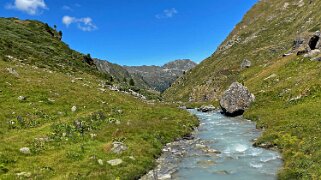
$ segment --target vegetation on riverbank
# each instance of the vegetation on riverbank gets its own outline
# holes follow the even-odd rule
[[[245,117],[257,121],[257,127],[266,129],[263,135],[255,144],[262,145],[270,147],[276,147],[281,151],[285,164],[279,175],[280,179],[321,179],[321,154],[320,150],[321,146],[321,131],[320,127],[321,121],[321,106],[320,102],[321,98],[321,81],[320,83],[321,74],[319,70],[321,68],[321,64],[302,57],[290,56],[290,57],[279,59],[271,66],[267,68],[255,77],[249,78],[245,83],[253,92],[256,96],[256,101],[250,109],[245,113]],[[309,76],[309,79],[304,78]],[[247,71],[250,73],[250,69]]]

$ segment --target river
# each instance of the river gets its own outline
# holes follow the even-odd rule
[[[258,138],[262,132],[256,129],[255,123],[248,120],[243,119],[239,117],[233,118],[226,117],[218,112],[203,113],[195,110],[188,110],[199,118],[200,122],[199,128],[194,132],[193,137],[188,138],[168,144],[163,150],[163,154],[158,160],[159,166],[141,179],[168,179],[197,180],[272,180],[277,179],[277,172],[282,166],[281,156],[278,152],[257,147],[252,146],[254,139]]]

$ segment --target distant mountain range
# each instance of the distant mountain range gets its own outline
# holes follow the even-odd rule
[[[188,59],[184,59],[182,60],[178,60],[172,61],[162,66],[124,66],[125,69],[131,74],[135,76],[139,76],[153,89],[162,92],[169,88],[174,81],[181,76],[187,71],[193,68],[197,65],[196,63]]]
[[[135,86],[142,88],[147,88],[155,90],[162,92],[169,88],[176,79],[181,76],[187,71],[193,68],[198,64],[188,59],[177,60],[169,62],[162,66],[122,66],[115,64],[109,62],[104,60],[94,59],[94,61],[99,71],[109,74],[116,78],[119,81],[128,81],[129,79],[133,79],[135,83]]]

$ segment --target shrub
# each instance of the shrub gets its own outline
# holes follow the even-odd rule
[[[130,87],[131,86],[135,86],[135,83],[133,79],[131,78],[129,82]]]

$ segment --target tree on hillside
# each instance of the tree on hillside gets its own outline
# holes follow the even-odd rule
[[[58,39],[61,40],[63,35],[62,31],[59,31],[58,33],[59,35]]]
[[[129,82],[130,87],[131,86],[135,86],[135,83],[133,79],[131,78]]]
[[[53,34],[52,30],[48,24],[46,22],[45,26],[45,30],[53,37],[54,37],[54,32]]]

